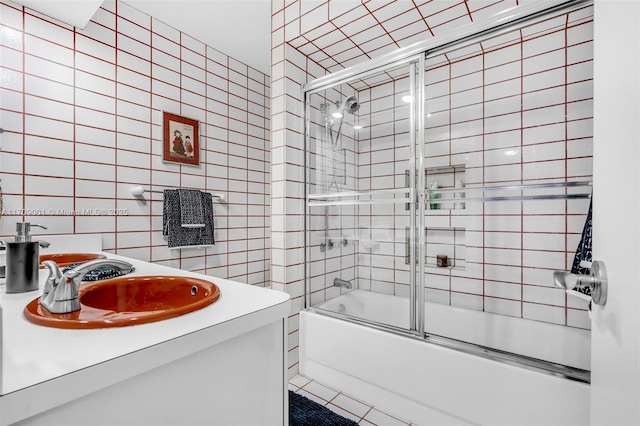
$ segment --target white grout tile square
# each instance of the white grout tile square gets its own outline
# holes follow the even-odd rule
[[[51,61],[26,54],[24,58],[25,63],[24,68],[25,73],[35,75],[55,81],[73,86],[74,82],[73,75],[74,75],[73,68],[65,64],[61,64]]]
[[[523,43],[523,57],[527,58],[546,53],[557,48],[556,46],[565,46],[564,32],[559,31],[557,32],[527,40]]]
[[[206,58],[204,54],[204,49],[200,49],[196,51],[183,47],[181,50],[181,54],[180,59],[185,63],[182,65],[189,65],[204,70],[206,66]],[[183,70],[184,73],[184,67]]]
[[[385,35],[385,31],[378,26],[372,26],[374,27],[369,27],[363,31],[355,34],[351,36],[351,40],[353,40],[356,45],[361,45],[369,41]]]
[[[65,159],[74,159],[74,147],[72,142],[68,141],[52,139],[53,138],[44,138],[27,135],[24,139],[24,153],[28,154]]]
[[[96,44],[101,44],[106,48],[114,48],[116,45],[116,32],[112,29],[116,27],[114,23],[108,24],[99,24],[91,20],[83,30],[76,29],[76,48],[86,52],[91,52],[87,50],[86,45],[91,43]],[[106,59],[103,55],[95,54],[98,56]],[[115,17],[111,16],[111,20],[115,21]]]
[[[337,396],[331,401],[331,405],[338,407],[350,413],[359,419],[363,417],[370,411],[372,407],[367,404],[345,395],[341,393]]]
[[[182,54],[187,56],[187,58],[194,58],[191,53],[184,52],[187,49],[198,55],[203,57],[206,55],[207,47],[204,43],[182,32],[180,41],[182,45]]]
[[[326,386],[314,381],[312,381],[306,385],[301,389],[307,392],[313,394],[325,401],[326,401],[324,405],[328,402],[334,399],[339,393],[339,392]]]
[[[43,40],[47,40],[49,43],[68,48],[69,49],[73,49],[74,36],[72,31],[57,24],[29,14],[25,14],[24,23],[24,32],[30,36],[25,37],[25,41],[33,39],[34,36]]]
[[[75,72],[75,87],[92,91],[111,97],[115,97],[115,82],[83,71],[77,70]]]
[[[553,323],[564,325],[566,323],[565,314],[565,309],[561,307],[551,306],[524,302],[522,306],[522,317],[524,318]]]
[[[389,18],[383,20],[377,16],[385,30],[390,33],[394,33],[398,31],[404,31],[404,37],[414,34],[427,31],[427,28],[425,23],[417,9],[411,9],[407,10],[403,7],[395,12],[391,12]],[[402,3],[391,3],[389,7],[384,8],[379,10],[385,10],[393,8],[394,5],[402,5]]]
[[[522,82],[523,92],[531,92],[565,85],[565,72],[563,67],[530,75],[524,77]]]
[[[306,391],[303,387],[296,392],[297,393],[325,407],[328,403],[329,402],[320,397],[313,393]]]
[[[23,31],[23,14],[20,8],[10,6],[6,4],[0,4],[0,24],[9,28],[19,31]],[[3,37],[5,31],[0,31],[0,40],[4,45],[5,39],[1,37]]]
[[[501,65],[512,63],[519,63],[521,56],[521,50],[519,44],[514,44],[507,47],[501,47],[496,49],[492,49],[484,55],[485,67],[490,68]]]
[[[331,403],[327,405],[329,409],[345,418],[350,419],[358,423],[361,418],[361,417],[354,414],[344,409],[339,406],[337,406],[332,403]]]
[[[502,299],[490,297],[484,297],[484,311],[504,315],[517,317],[521,317],[522,313],[522,303],[518,300],[514,300]]]
[[[23,67],[23,53],[19,50],[7,48],[6,46],[0,44],[0,53],[2,60],[2,67],[16,71],[22,71]],[[5,85],[3,82],[3,86]]]
[[[409,425],[410,422],[403,420],[373,408],[364,418],[364,420],[376,425],[395,426],[402,426]]]
[[[118,32],[143,44],[150,45],[151,43],[151,33],[148,28],[146,28],[130,21],[119,17],[117,18]],[[148,22],[148,18],[144,20]]]
[[[436,35],[446,33],[454,28],[458,28],[463,25],[471,23],[471,20],[468,14],[468,12],[463,2],[459,2],[456,6],[447,8],[440,12],[432,15],[425,18],[429,27],[433,30]]]

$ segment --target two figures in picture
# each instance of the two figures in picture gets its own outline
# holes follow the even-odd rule
[[[191,139],[189,135],[186,135],[183,139],[182,133],[178,129],[174,130],[174,136],[172,144],[172,151],[176,154],[187,157],[193,157],[194,153],[194,148]]]

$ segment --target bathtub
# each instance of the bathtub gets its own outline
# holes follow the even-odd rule
[[[459,348],[450,340],[432,336],[427,341],[377,328],[376,323],[387,323],[397,330],[408,326],[408,299],[361,290],[356,290],[300,313],[300,373],[370,403],[383,410],[420,425],[476,424],[497,425],[583,425],[589,423],[589,385],[579,380],[569,380],[562,374],[562,365],[554,372],[555,363],[588,369],[590,346],[589,331],[428,303],[426,309],[427,334],[442,336],[475,344]],[[373,326],[340,319],[327,314],[333,312],[339,316],[350,315],[372,322]],[[477,346],[496,348],[495,353]],[[547,360],[541,364],[533,358]]]

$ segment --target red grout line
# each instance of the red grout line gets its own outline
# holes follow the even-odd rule
[[[524,176],[524,123],[524,68],[524,43],[520,43],[520,94],[521,98],[520,107],[520,180],[522,184]],[[521,294],[520,317],[524,319],[524,313],[525,307],[524,302],[525,298],[524,293],[525,288],[524,269],[525,262],[524,221],[524,203],[520,203],[520,227],[521,231],[520,242],[520,246],[523,248],[520,252],[520,272]],[[521,42],[522,40],[522,28],[519,31]]]
[[[26,93],[25,89],[26,83],[26,77],[24,73],[22,75],[22,127],[23,133],[21,137],[22,171],[22,206],[26,206],[26,175],[24,172],[26,169],[26,155],[23,154],[26,152],[26,137],[24,133],[26,126],[26,116],[25,112],[26,106]],[[23,71],[26,67],[25,55],[26,45],[25,37],[21,37],[22,65]],[[22,16],[22,31],[24,31],[26,27],[26,16],[25,7],[21,6]],[[25,221],[26,217],[23,213],[21,220]]]
[[[118,132],[118,121],[117,119],[118,108],[117,101],[114,107],[114,118],[115,148],[114,187],[114,191],[117,199],[113,201],[116,208],[118,207],[117,194],[118,196],[118,169],[119,145],[120,147]],[[114,81],[115,79],[114,97],[118,99],[118,87],[117,83],[118,79],[117,66],[118,68],[120,53],[119,55],[118,22],[120,1],[116,0],[114,7],[115,7],[115,19],[114,23],[115,27],[115,38],[114,42],[115,54],[115,63],[116,71]],[[115,233],[113,242],[114,246],[113,249],[116,255],[119,253],[118,240],[118,233],[119,223],[118,216],[114,216]]]

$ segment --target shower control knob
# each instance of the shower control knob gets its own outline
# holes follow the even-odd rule
[[[590,289],[593,302],[598,305],[605,306],[607,299],[607,295],[608,285],[606,269],[603,262],[599,261],[593,261],[590,271],[590,275],[573,274],[565,271],[554,271],[553,276],[555,285],[566,290],[581,289]]]

